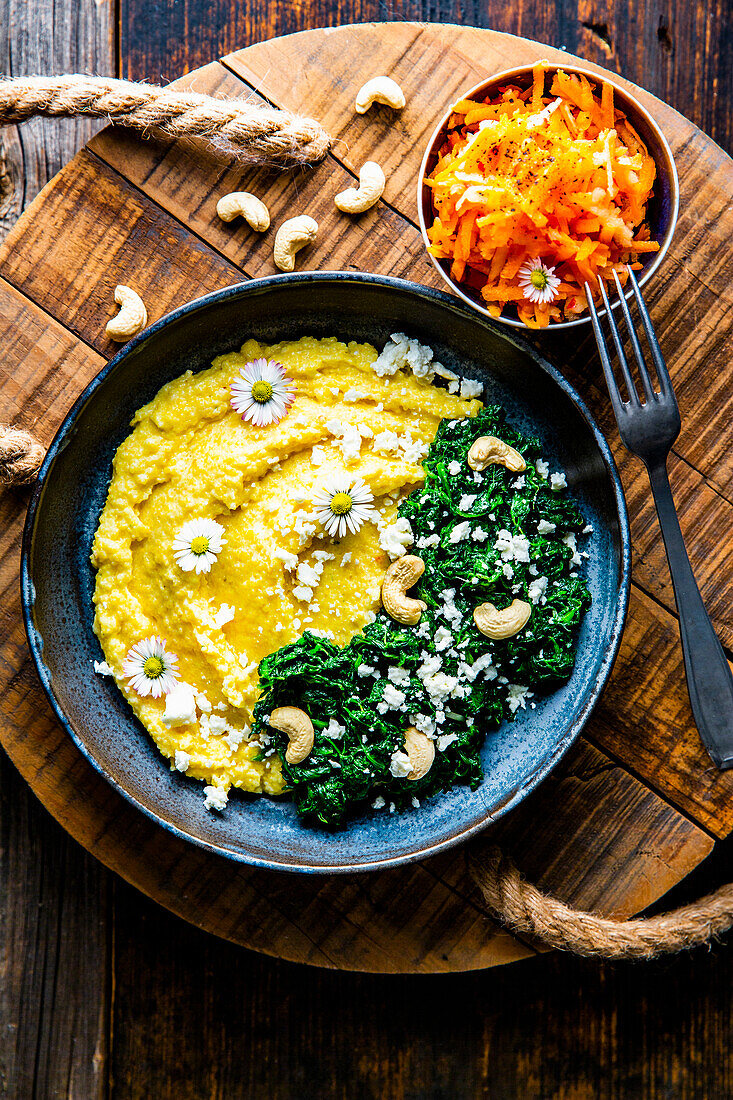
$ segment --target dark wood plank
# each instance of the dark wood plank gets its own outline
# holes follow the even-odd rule
[[[112,923],[109,874],[52,820],[2,753],[0,763],[0,1090],[7,1096],[97,1098],[106,1097],[110,984],[109,959]],[[115,73],[114,0],[27,0],[24,4],[0,0],[0,71],[5,75],[84,71]],[[0,365],[0,418],[17,411],[16,399],[28,380],[22,366],[37,382],[25,395],[22,422],[50,441],[43,417],[54,396],[67,408],[77,396],[76,362],[63,333],[48,328],[48,318],[33,318],[27,310],[14,311],[11,331],[5,295],[0,294],[0,326],[4,352]],[[0,239],[38,192],[101,124],[87,120],[36,120],[0,131]],[[17,587],[17,547],[8,548],[8,535],[19,528],[24,509],[24,495],[5,495],[0,522],[0,569],[10,569]],[[4,636],[8,624],[6,601],[0,609],[0,633]],[[51,365],[59,366],[54,378]]]
[[[21,5],[9,0],[0,0],[0,71],[4,76],[51,75],[72,72],[87,72],[110,76],[115,74],[115,0],[65,0],[54,3],[50,0],[25,0]],[[10,127],[0,132],[0,239],[4,236],[23,210],[44,185],[102,125],[99,121],[81,118],[61,121],[36,118],[19,127]]]
[[[203,1096],[274,1100],[537,1100],[720,1100],[733,1094],[733,1062],[730,1051],[730,1016],[733,1009],[733,953],[725,945],[649,965],[605,964],[553,954],[484,974],[396,977],[315,971],[244,952],[187,927],[124,886],[118,893],[116,945],[115,1034],[112,1062],[113,1100],[199,1100]],[[696,890],[706,888],[729,872],[730,850]]]
[[[377,0],[311,0],[307,3],[273,6],[262,2],[235,6],[227,0],[161,0],[153,6],[143,0],[121,0],[120,42],[123,73],[134,79],[173,79],[219,56],[269,38],[306,29],[383,19],[427,21],[486,27],[560,46],[623,75],[667,101],[707,132],[726,150],[733,151],[733,122],[728,106],[733,96],[733,62],[729,45],[733,36],[733,9],[723,0],[660,7],[651,0],[642,0],[632,6],[625,0],[594,6],[580,0],[563,0],[550,6],[524,2],[508,5],[500,0],[464,3],[453,0],[393,0],[387,5]]]
[[[0,753],[0,1028],[0,1086],[4,1094],[13,1097],[63,1097],[96,1100],[106,1097],[110,984],[111,913],[109,903],[109,875],[54,822],[35,799],[4,753]]]

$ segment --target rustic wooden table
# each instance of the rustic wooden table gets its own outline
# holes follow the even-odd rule
[[[242,951],[185,925],[125,886],[76,846],[37,804],[4,756],[0,760],[0,966],[0,1087],[11,1097],[233,1097],[261,1098],[402,1097],[418,1098],[531,1097],[725,1097],[733,1094],[730,1036],[732,954],[724,948],[653,966],[602,966],[554,956],[470,976],[391,978],[332,973],[280,963]],[[237,4],[232,0],[86,0],[0,0],[0,71],[13,74],[80,70],[164,81],[257,39],[315,26],[373,19],[432,19],[488,26],[543,40],[619,71],[666,99],[731,151],[733,119],[728,106],[733,88],[732,13],[722,0],[675,10],[650,3],[577,1],[543,5],[422,3],[387,4],[311,0],[293,5]],[[34,122],[4,133],[0,153],[0,226],[8,228],[42,185],[91,133],[87,124]],[[680,887],[687,898],[729,876],[730,848],[719,844],[715,856]]]

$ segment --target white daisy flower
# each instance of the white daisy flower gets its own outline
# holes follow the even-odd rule
[[[187,572],[195,569],[196,573],[208,572],[227,541],[223,539],[224,527],[216,521],[204,518],[187,521],[178,532],[173,541],[173,556],[180,569]]]
[[[140,695],[158,697],[169,692],[174,688],[179,677],[177,657],[166,650],[164,640],[158,636],[151,636],[133,646],[126,655],[123,664],[123,676],[128,679],[130,687]]]
[[[555,268],[546,266],[538,257],[525,262],[519,270],[518,284],[523,290],[525,298],[535,303],[545,304],[553,301],[556,296],[561,280],[554,275]]]
[[[346,476],[334,477],[313,495],[316,518],[332,537],[341,538],[348,532],[355,533],[366,522],[374,518],[375,513],[372,491],[361,478],[353,480]]]
[[[245,420],[258,427],[265,426],[280,420],[285,416],[294,399],[294,383],[286,374],[282,364],[260,358],[244,365],[230,386],[231,406]]]

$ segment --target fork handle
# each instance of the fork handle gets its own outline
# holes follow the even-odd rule
[[[722,770],[733,767],[733,674],[705,607],[689,561],[673,499],[666,466],[666,459],[647,467],[670,568],[679,619],[683,655],[692,713],[701,737],[714,763]]]

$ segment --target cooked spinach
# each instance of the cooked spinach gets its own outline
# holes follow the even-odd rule
[[[415,541],[411,550],[425,561],[425,572],[412,593],[428,605],[417,627],[401,626],[382,612],[343,648],[312,631],[262,660],[259,670],[262,693],[256,705],[253,733],[282,756],[284,773],[299,812],[331,827],[374,802],[402,810],[458,783],[477,788],[483,776],[479,753],[486,734],[525,706],[534,707],[533,695],[550,691],[568,678],[573,670],[576,630],[591,599],[586,582],[577,572],[579,557],[573,541],[586,524],[575,503],[537,472],[540,444],[509,426],[499,406],[488,406],[474,418],[442,422],[424,464],[425,483],[400,506],[399,515],[410,521]],[[485,600],[505,608],[516,597],[534,605],[527,628],[508,640],[492,642],[475,629],[472,610]],[[266,723],[272,709],[285,705],[299,706],[311,716],[315,730],[314,749],[300,765],[284,762],[287,737]],[[391,773],[392,754],[403,747],[404,729],[413,723],[436,737],[436,761],[423,779],[414,782]],[[496,465],[477,475],[467,464],[467,452],[475,439],[495,434],[520,452],[528,464],[520,476]]]

